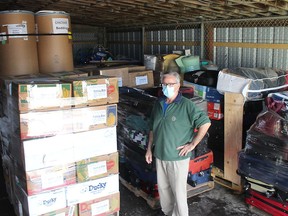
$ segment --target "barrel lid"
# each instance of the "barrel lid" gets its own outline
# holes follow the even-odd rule
[[[34,13],[30,11],[22,10],[7,10],[3,11],[0,11],[0,14],[30,14],[34,15]]]
[[[46,10],[43,10],[39,11],[35,13],[37,17],[38,16],[42,16],[53,15],[64,15],[69,16],[69,13],[67,13],[63,11],[56,11]]]

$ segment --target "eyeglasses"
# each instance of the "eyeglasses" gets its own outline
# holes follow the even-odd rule
[[[167,87],[167,86],[172,87],[176,84],[178,83],[162,83],[161,86],[164,87],[164,86]]]

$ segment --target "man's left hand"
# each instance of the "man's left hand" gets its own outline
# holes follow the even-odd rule
[[[187,156],[187,154],[193,150],[193,149],[197,146],[193,144],[195,143],[188,143],[190,144],[186,144],[178,147],[177,150],[180,150],[179,155],[180,156]]]

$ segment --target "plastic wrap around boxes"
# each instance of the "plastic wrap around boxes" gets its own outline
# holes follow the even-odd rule
[[[243,95],[246,100],[256,100],[263,97],[263,95],[270,91],[274,90],[279,90],[284,88],[288,86],[286,79],[287,79],[287,74],[285,71],[268,68],[236,68],[234,69],[225,69],[219,72],[217,86],[217,90],[222,93],[227,92],[238,93]]]
[[[101,76],[71,78],[61,81],[47,81],[15,80],[10,83],[11,91],[4,92],[12,94],[6,95],[9,105],[5,117],[1,118],[1,125],[7,121],[8,130],[1,127],[1,131],[7,139],[3,147],[2,156],[5,160],[4,165],[8,175],[7,179],[10,197],[16,211],[25,215],[68,215],[78,216],[107,215],[119,211],[120,207],[118,158],[116,129],[117,123],[117,104],[119,99],[118,82],[117,78]]]

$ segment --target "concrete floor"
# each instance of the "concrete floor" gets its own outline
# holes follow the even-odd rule
[[[211,190],[190,198],[188,199],[189,209],[189,215],[194,216],[249,216],[253,216],[260,215],[254,213],[250,210],[248,205],[244,201],[244,195],[235,194],[233,191],[217,184],[215,184],[214,188]],[[120,183],[120,194],[121,198],[120,207],[120,216],[155,216],[159,215],[159,210],[153,210],[142,197],[138,197],[124,186]],[[3,178],[0,178],[0,216],[15,216],[13,209],[8,200],[5,187],[3,183]]]
[[[250,216],[254,216],[259,215],[250,210],[249,206],[245,203],[243,194],[239,195],[240,194],[233,193],[233,191],[218,184],[215,184],[214,189],[211,190],[190,198],[188,199],[189,211],[189,216]],[[159,214],[159,210],[154,210],[150,208],[145,200],[141,197],[136,197],[134,193],[129,190],[121,184],[120,185],[121,205],[120,216],[156,216]]]

